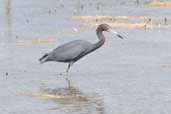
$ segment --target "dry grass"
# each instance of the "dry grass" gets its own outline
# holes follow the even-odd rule
[[[171,28],[171,25],[158,25],[143,23],[134,23],[136,24],[132,23],[107,23],[113,28],[126,28],[130,29],[137,28],[147,29],[150,28]],[[93,23],[89,24],[83,24],[79,25],[79,27],[84,28],[95,28],[100,24],[96,23]]]
[[[146,5],[153,7],[171,7],[171,2],[160,2],[154,1],[156,2],[152,2]]]
[[[57,40],[56,39],[52,39],[48,38],[50,39],[46,39],[42,40],[40,39],[28,40],[24,40],[18,39],[16,42],[16,44],[20,45],[24,45],[35,44],[56,44],[57,42]]]
[[[128,20],[132,17],[124,16],[74,16],[69,19],[77,21],[82,20]]]
[[[111,21],[119,21],[123,20],[127,21],[132,20],[141,20],[145,21],[154,20],[162,20],[167,17],[161,18],[163,17],[157,17],[143,16],[138,17],[128,16],[74,16],[70,18],[71,20],[78,21],[108,21],[106,20]],[[170,20],[171,18],[167,18],[167,20]]]
[[[152,28],[171,28],[171,25],[167,24],[167,22],[171,20],[171,18],[169,17],[158,17],[142,16],[138,17],[128,16],[74,16],[70,18],[71,20],[78,21],[97,21],[95,22],[94,22],[87,24],[83,24],[79,25],[79,27],[84,28],[96,28],[99,24],[100,23],[107,23],[113,27],[114,28],[130,28],[128,29],[139,28],[145,29]],[[161,23],[161,22],[164,24],[152,24],[155,23]],[[99,21],[101,21],[102,22],[97,22]],[[124,22],[122,21],[123,19],[124,21]],[[114,21],[116,22],[111,22]],[[137,22],[139,23],[134,23]]]

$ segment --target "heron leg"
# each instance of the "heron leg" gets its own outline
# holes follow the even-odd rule
[[[71,87],[71,83],[70,79],[66,78],[66,79],[68,86],[69,90]]]
[[[74,62],[70,62],[66,71],[68,74],[70,67],[71,69],[71,67],[73,63]]]

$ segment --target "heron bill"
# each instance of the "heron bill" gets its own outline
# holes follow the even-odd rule
[[[117,32],[110,29],[107,31],[110,32],[116,35],[120,38],[123,39],[123,37],[117,33]]]

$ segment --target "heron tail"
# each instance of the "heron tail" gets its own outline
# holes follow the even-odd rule
[[[47,61],[48,55],[49,54],[46,54],[44,55],[39,59],[40,63],[43,63]]]

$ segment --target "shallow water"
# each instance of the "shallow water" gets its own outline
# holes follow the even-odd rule
[[[69,74],[59,75],[66,70],[67,64],[50,62],[45,64],[39,64],[38,59],[45,53],[53,49],[60,44],[76,39],[81,39],[93,42],[97,42],[95,31],[94,29],[79,29],[80,32],[75,34],[69,33],[62,34],[60,33],[66,30],[71,30],[79,24],[88,23],[87,21],[80,21],[78,22],[67,19],[72,16],[77,15],[93,15],[97,14],[106,15],[148,16],[168,17],[171,13],[169,8],[152,8],[146,7],[141,4],[137,6],[134,2],[124,0],[117,3],[116,1],[110,1],[117,4],[113,6],[109,3],[85,1],[70,2],[66,3],[66,0],[32,1],[27,1],[15,0],[6,2],[6,0],[0,0],[0,13],[2,13],[0,24],[1,24],[0,31],[1,35],[0,54],[0,75],[1,73],[0,82],[0,113],[7,114],[18,114],[22,113],[27,114],[48,114],[60,113],[65,114],[107,114],[111,113],[116,114],[170,114],[171,110],[171,80],[170,76],[171,72],[171,59],[170,61],[171,42],[170,38],[171,34],[170,29],[115,29],[126,38],[123,40],[118,39],[110,33],[105,33],[105,36],[108,37],[104,46],[91,54],[83,58],[72,66]],[[17,45],[16,42],[19,39],[25,40],[40,39],[46,39],[51,38],[57,39],[57,44],[37,44]],[[63,98],[52,98],[46,99],[41,97],[43,93],[53,95],[58,95]],[[38,93],[37,97],[33,96]]]

